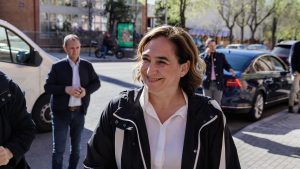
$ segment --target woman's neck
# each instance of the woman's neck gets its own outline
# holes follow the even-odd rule
[[[156,112],[158,117],[162,124],[167,120],[180,108],[186,104],[184,96],[181,90],[182,89],[180,89],[172,95],[164,95],[160,96],[154,95],[149,94],[149,101],[152,105],[154,108]]]

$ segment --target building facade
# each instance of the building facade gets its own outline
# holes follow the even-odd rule
[[[42,47],[46,48],[53,47],[61,47],[62,39],[67,33],[74,33],[80,36],[83,42],[83,45],[88,45],[93,38],[100,38],[101,34],[107,30],[107,21],[108,23],[107,15],[104,15],[104,5],[107,0],[15,0],[13,1],[0,1],[0,18],[9,22],[16,26],[29,36]],[[126,3],[132,8],[136,9],[135,19],[131,21],[135,23],[135,31],[142,34],[145,33],[147,26],[144,24],[147,24],[146,20],[147,16],[145,4],[136,0],[126,0]]]

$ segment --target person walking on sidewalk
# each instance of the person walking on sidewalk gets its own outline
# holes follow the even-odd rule
[[[100,87],[100,81],[91,63],[79,57],[81,45],[78,37],[73,34],[65,36],[63,43],[63,48],[67,55],[67,57],[54,64],[48,75],[45,86],[44,86],[46,93],[51,94],[51,99],[50,103],[52,112],[53,140],[52,165],[52,169],[62,169],[63,161],[63,156],[65,149],[68,131],[70,128],[71,146],[71,152],[69,160],[69,165],[68,169],[76,169],[80,155],[80,145],[81,135],[84,125],[85,117],[90,100],[90,95]]]
[[[239,161],[236,148],[229,130],[226,124],[225,117],[216,101],[204,96],[197,95],[195,91],[200,85],[202,81],[202,75],[205,68],[205,64],[198,56],[198,50],[189,34],[181,28],[169,26],[162,26],[153,29],[143,37],[138,47],[137,53],[138,59],[136,75],[137,80],[143,82],[144,86],[139,89],[126,91],[122,92],[119,96],[111,101],[101,115],[98,125],[88,143],[87,151],[87,155],[84,162],[84,167],[88,169],[98,169],[102,168],[109,169],[186,169],[195,168],[200,169],[240,169]]]
[[[27,112],[26,105],[26,101],[23,93],[17,84],[16,84],[4,74],[4,73],[0,71],[0,169],[30,169],[30,168],[25,159],[24,155],[29,149],[35,137],[35,125],[31,118],[31,115]]]
[[[231,66],[227,61],[224,54],[217,52],[216,51],[216,44],[215,40],[209,38],[206,42],[207,48],[205,52],[203,57],[206,64],[207,65],[206,70],[206,78],[203,83],[204,91],[205,96],[209,96],[214,99],[221,105],[221,101],[223,93],[224,83],[224,75],[223,71],[224,69],[228,71],[233,75],[231,76],[235,76],[235,73]]]
[[[295,43],[294,44],[291,49],[290,56],[291,60],[290,66],[291,64],[291,70],[294,76],[294,81],[293,81],[289,97],[289,103],[288,112],[290,113],[294,113],[294,103],[297,95],[299,91],[300,81],[300,41],[299,41]],[[300,113],[300,107],[298,110],[298,113]]]

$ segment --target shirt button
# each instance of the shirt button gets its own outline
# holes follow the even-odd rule
[[[5,100],[4,98],[1,99],[3,103]]]
[[[11,97],[11,94],[9,94],[6,96]]]
[[[118,120],[115,120],[115,124],[118,124],[119,123]]]

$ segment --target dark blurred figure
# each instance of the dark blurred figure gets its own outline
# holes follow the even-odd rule
[[[294,75],[294,80],[291,89],[289,99],[289,105],[288,112],[290,113],[294,113],[294,109],[293,108],[296,96],[299,91],[300,75],[300,41],[299,41],[295,43],[294,44],[291,49],[290,55],[291,61],[290,65],[291,65],[292,72]],[[300,113],[300,109],[298,109],[298,113]]]
[[[107,32],[105,32],[104,35],[102,43],[102,48],[101,46],[102,53],[100,57],[101,58],[105,58],[105,55],[106,57],[108,51],[113,48],[113,42],[111,38],[111,35]]]
[[[0,71],[0,128],[0,169],[31,169],[25,160],[24,155],[29,149],[32,142],[35,136],[35,126],[32,120],[30,115],[27,111],[25,98],[22,91],[20,89],[17,84],[16,84],[3,73]]]

